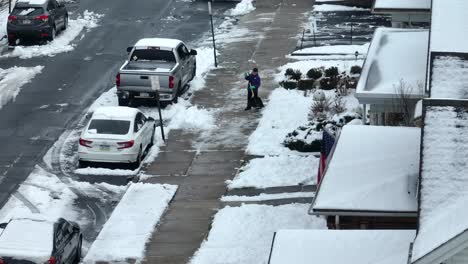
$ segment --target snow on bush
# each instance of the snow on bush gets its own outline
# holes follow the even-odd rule
[[[252,0],[242,0],[241,2],[236,5],[236,7],[228,11],[227,14],[233,16],[240,16],[245,15],[255,10],[255,8],[252,3],[254,1]]]

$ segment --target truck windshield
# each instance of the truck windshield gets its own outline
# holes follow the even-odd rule
[[[120,120],[113,120],[93,119],[88,127],[88,131],[100,134],[126,135],[129,131],[130,125],[130,121]]]
[[[165,50],[147,49],[135,49],[130,57],[131,61],[157,61],[174,62],[175,64],[176,60],[174,54],[172,51]]]

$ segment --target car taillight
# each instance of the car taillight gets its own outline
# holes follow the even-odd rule
[[[121,84],[121,79],[120,74],[119,72],[116,76],[116,85],[118,88]]]
[[[5,264],[5,263],[4,259],[0,257],[0,264]]]
[[[35,19],[38,20],[40,20],[44,22],[47,22],[49,20],[49,16],[47,15],[39,15],[38,17],[37,15]]]
[[[16,20],[17,18],[17,17],[13,15],[9,15],[8,17],[8,21],[10,22]],[[2,263],[1,261],[0,264]]]
[[[174,88],[174,76],[169,76],[169,88]]]
[[[48,261],[48,264],[56,264],[57,262],[56,258],[54,257],[50,257]]]
[[[129,148],[133,147],[134,143],[134,140],[129,140],[131,141],[120,142],[116,143],[119,145],[118,149],[122,149]]]
[[[92,141],[88,140],[87,140],[80,138],[79,140],[79,144],[82,146],[90,148],[92,147],[91,145]]]

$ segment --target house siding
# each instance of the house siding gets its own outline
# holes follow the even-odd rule
[[[443,263],[444,264],[464,264],[468,263],[468,248],[466,248],[453,256]]]

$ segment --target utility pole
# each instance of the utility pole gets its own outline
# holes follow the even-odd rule
[[[214,29],[213,20],[212,8],[211,4],[212,0],[208,1],[208,8],[210,19],[211,25],[212,37],[214,53],[214,57],[215,67],[219,66],[217,64],[216,46],[215,41]]]
[[[353,24],[351,21],[351,35],[350,42],[352,46],[353,43]]]

